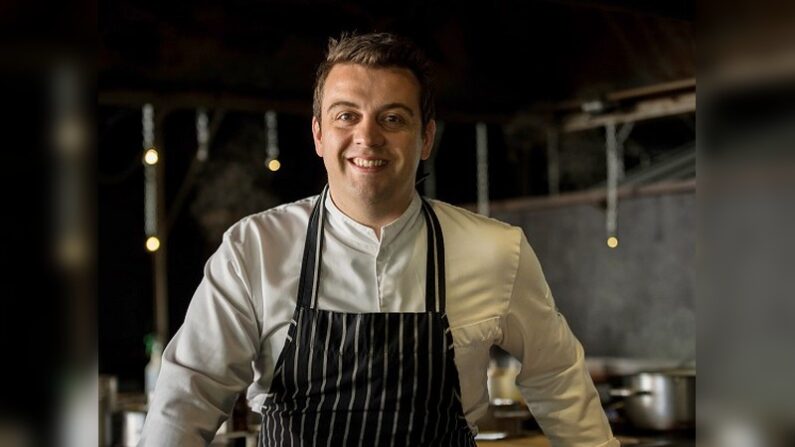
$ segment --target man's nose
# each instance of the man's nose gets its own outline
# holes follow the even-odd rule
[[[354,141],[357,146],[372,147],[376,148],[384,145],[385,139],[382,129],[376,118],[363,117],[355,128]]]

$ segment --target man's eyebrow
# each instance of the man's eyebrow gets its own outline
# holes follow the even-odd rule
[[[338,101],[333,103],[327,108],[327,112],[336,107],[343,106],[358,108],[358,105],[352,102],[348,101]]]
[[[414,113],[412,109],[408,106],[402,103],[396,102],[390,103],[379,108],[382,110],[387,110],[391,109],[398,108],[405,110],[409,115],[413,117]],[[333,109],[333,108],[342,106],[355,108],[358,109],[359,107],[357,104],[349,101],[337,101],[328,106],[327,112]]]
[[[409,115],[413,117],[414,113],[412,109],[406,105],[401,103],[396,102],[394,103],[390,103],[385,105],[381,107],[381,110],[386,110],[390,109],[397,108],[403,109],[409,113]]]

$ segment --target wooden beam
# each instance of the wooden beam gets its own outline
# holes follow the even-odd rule
[[[490,202],[490,209],[492,214],[503,212],[534,211],[581,205],[595,205],[603,203],[606,199],[606,192],[604,188],[560,194],[555,196],[531,197],[494,201]],[[668,181],[639,186],[635,185],[624,186],[618,188],[618,199],[624,199],[662,195],[683,194],[693,194],[696,189],[696,179],[675,181]],[[477,212],[477,204],[467,204],[462,207]]]
[[[195,109],[199,108],[216,109],[224,109],[232,111],[244,111],[262,113],[271,110],[282,113],[311,116],[312,110],[312,104],[308,101],[278,100],[271,100],[248,95],[225,93],[212,93],[195,91],[181,92],[159,92],[148,90],[109,90],[98,93],[98,104],[104,105],[140,107],[143,103],[151,103],[158,109],[166,106],[172,109]]]
[[[695,90],[696,86],[696,80],[692,78],[680,80],[640,87],[618,91],[607,95],[607,99],[611,101],[618,101],[658,95],[669,95],[676,92],[686,90]]]
[[[629,101],[633,100],[648,99],[652,97],[667,96],[694,91],[696,87],[696,80],[692,77],[678,80],[620,90],[608,93],[604,95],[604,99],[610,102]],[[541,104],[537,107],[533,108],[532,112],[560,112],[580,110],[586,99],[579,98],[561,101],[554,103]]]
[[[560,128],[565,132],[572,132],[602,127],[611,122],[618,124],[645,120],[686,113],[694,112],[696,108],[696,92],[689,92],[683,94],[667,97],[644,100],[635,103],[632,109],[625,111],[620,111],[596,115],[587,113],[576,113],[563,118]]]

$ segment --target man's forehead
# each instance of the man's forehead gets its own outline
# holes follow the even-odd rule
[[[324,111],[337,104],[344,104],[361,107],[377,105],[402,104],[413,110],[419,111],[419,84],[412,72],[408,69],[395,67],[385,68],[368,67],[356,64],[337,64],[330,71],[323,88],[323,97]]]

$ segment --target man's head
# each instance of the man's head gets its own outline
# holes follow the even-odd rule
[[[312,128],[316,152],[322,157],[326,168],[332,197],[342,211],[368,225],[377,226],[402,213],[411,201],[418,162],[429,157],[436,128],[434,119],[427,60],[408,41],[386,34],[372,34],[332,40],[327,59],[318,71]]]
[[[431,77],[430,63],[422,51],[415,46],[411,41],[389,33],[373,33],[360,35],[348,35],[344,34],[338,39],[329,39],[329,43],[326,58],[317,69],[313,99],[313,116],[322,121],[321,107],[325,82],[331,69],[338,64],[354,64],[361,65],[371,68],[404,68],[410,70],[418,81],[420,88],[420,95],[419,102],[421,111],[423,131],[430,121],[435,118],[435,108]]]

